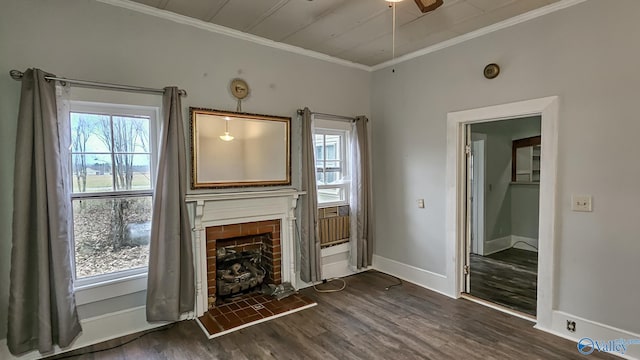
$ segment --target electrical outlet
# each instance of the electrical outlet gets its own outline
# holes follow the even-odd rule
[[[571,320],[567,320],[566,324],[566,329],[571,332],[575,332],[576,330],[576,322]]]
[[[424,199],[418,199],[418,208],[425,208],[425,206]]]
[[[571,206],[571,210],[573,211],[584,212],[591,212],[592,210],[592,196],[590,195],[572,195],[571,202],[572,200]]]

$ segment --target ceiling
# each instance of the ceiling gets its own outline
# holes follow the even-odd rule
[[[131,0],[136,2],[237,30],[279,42],[296,46],[368,66],[373,66],[392,59],[392,12],[385,0],[170,0]],[[430,13],[422,14],[413,0],[405,0],[397,4],[395,52],[396,57],[442,42],[558,1],[554,0],[444,0],[444,5]]]

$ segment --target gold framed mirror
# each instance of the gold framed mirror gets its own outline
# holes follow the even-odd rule
[[[290,136],[291,117],[286,117],[241,113],[190,107],[191,151],[192,166],[191,189],[287,185],[291,185]]]

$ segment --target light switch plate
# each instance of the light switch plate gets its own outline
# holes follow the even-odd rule
[[[592,195],[572,195],[571,202],[572,200],[571,207],[571,211],[584,212],[592,212]]]
[[[424,200],[425,199],[418,199],[418,206],[419,208],[423,208],[425,207]]]

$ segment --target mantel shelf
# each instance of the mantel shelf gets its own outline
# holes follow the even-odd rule
[[[304,191],[299,191],[296,189],[277,189],[275,190],[245,191],[241,192],[231,192],[209,193],[199,193],[187,194],[185,200],[186,202],[209,201],[218,201],[240,199],[253,199],[274,197],[293,196],[296,198],[307,193]]]

